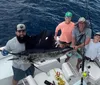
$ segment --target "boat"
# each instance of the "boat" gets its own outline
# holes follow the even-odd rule
[[[59,61],[56,59],[50,59],[42,61],[38,61],[34,63],[35,67],[35,70],[34,77],[33,77],[30,75],[23,79],[19,81],[18,85],[80,85],[81,81],[81,78],[83,78],[83,84],[81,85],[100,85],[100,67],[94,62],[85,62],[84,71],[84,72],[81,71],[81,67],[79,71],[79,73],[76,69],[76,65],[77,59],[78,58],[74,57],[69,60],[69,62],[65,62],[66,57],[67,58],[66,54],[61,56]],[[0,54],[0,85],[12,85],[13,72],[12,69],[12,62],[14,62],[10,59],[13,59],[13,55],[15,54],[11,53],[8,53],[10,54],[6,56],[2,56],[1,51]],[[59,37],[57,37],[57,41],[59,44],[58,40],[59,42]],[[0,51],[1,50],[5,47],[0,47]],[[75,56],[74,54],[73,56]]]
[[[65,62],[66,56],[67,55],[64,55],[60,57],[60,62],[57,61],[57,59],[48,60],[37,62],[34,63],[34,64],[37,68],[35,70],[34,77],[30,76],[30,75],[23,79],[19,81],[18,85],[80,85],[82,75],[81,70],[81,68],[79,72],[78,72],[75,67],[76,63],[76,57],[73,57],[69,62]],[[13,72],[12,69],[12,61],[7,61],[12,58],[14,57],[10,54],[5,57],[1,55],[1,52],[0,54],[0,85],[12,85]],[[88,75],[86,76],[84,72],[84,76],[85,75],[83,83],[83,85],[100,85],[100,68],[93,62],[86,62],[84,69],[84,71],[85,73],[86,71]],[[58,74],[59,76],[57,76]],[[56,78],[58,77],[58,79]]]
[[[53,78],[53,74],[54,76],[54,78],[57,71],[61,73],[62,76],[63,74],[62,78],[63,76],[64,80],[66,83],[65,85],[69,85],[67,81],[65,80],[67,79],[68,81],[70,78],[70,76],[74,76],[74,75],[71,71],[69,67],[70,66],[66,67],[67,65],[67,63],[64,63],[64,61],[66,57],[67,56],[62,56],[60,59],[62,60],[59,62],[55,59],[51,60],[47,60],[43,62],[38,62],[35,64],[36,66],[37,67],[42,70],[43,71],[41,71],[37,69],[35,71],[35,75],[33,79],[33,81],[37,82],[39,84],[35,84],[35,83],[32,85],[45,85],[44,82],[46,80],[50,78],[49,76],[52,75]],[[7,56],[7,57],[0,59],[0,85],[11,85],[13,76],[12,65],[12,61],[9,61],[7,60],[13,57],[10,55]],[[69,72],[68,75],[66,75],[66,79],[64,77],[64,75],[61,69],[59,68],[63,68],[64,71],[65,69],[65,74],[69,68]],[[51,77],[52,82],[53,80]],[[20,80],[19,84],[21,82],[22,83]],[[28,78],[27,76],[26,79]],[[0,56],[2,56],[1,54]],[[49,79],[48,81],[50,81]]]

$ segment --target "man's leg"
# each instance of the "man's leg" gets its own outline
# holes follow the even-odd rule
[[[66,54],[67,58],[66,57],[65,62],[68,62],[69,60],[73,55],[73,51],[69,52]]]
[[[34,73],[35,69],[34,65],[31,65],[25,72],[27,76],[30,75],[34,77]]]
[[[61,48],[65,48],[69,47],[71,43],[67,43],[62,41],[58,41],[60,42],[59,47]],[[67,56],[66,54],[67,58],[66,57],[65,62],[68,62],[69,58],[70,60],[69,52]]]
[[[17,85],[18,83],[19,82],[13,79],[12,82],[13,85]]]
[[[59,47],[61,48],[65,48],[67,46],[64,44],[60,43]],[[67,54],[67,59],[66,57],[65,62],[67,62],[70,58]]]
[[[65,45],[64,44],[60,44],[59,47],[61,48],[65,48]]]
[[[68,62],[70,58],[68,55],[67,58],[66,57],[65,62]]]
[[[82,63],[82,59],[78,58],[76,66],[76,67],[79,72],[80,66],[81,61]]]
[[[26,75],[24,71],[20,69],[13,67],[12,66],[13,72],[14,73],[13,80],[12,81],[13,85],[17,85],[19,80],[20,80],[26,77]]]

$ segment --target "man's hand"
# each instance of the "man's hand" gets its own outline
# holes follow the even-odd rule
[[[79,47],[77,46],[76,46],[73,48],[77,51]]]
[[[4,48],[1,52],[1,54],[4,56],[6,56],[10,53],[6,50]]]
[[[54,39],[57,40],[57,36],[54,36]]]
[[[72,45],[72,48],[77,51],[79,47],[74,45]]]

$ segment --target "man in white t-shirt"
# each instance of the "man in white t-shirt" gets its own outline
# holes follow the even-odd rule
[[[16,33],[15,31],[16,36],[8,41],[5,47],[2,52],[2,53],[5,57],[8,53],[6,52],[19,53],[26,50],[26,48],[25,43],[29,40],[29,36],[26,35],[26,28],[24,24],[18,24],[16,28]],[[34,73],[34,65],[32,65],[29,63],[27,63],[21,60],[13,60],[13,66],[12,67],[14,75],[13,78],[13,82],[12,80],[13,85],[17,85],[18,81],[26,77],[26,75],[33,75]],[[20,56],[17,56],[13,55],[14,59],[15,58]]]
[[[89,44],[87,45],[86,45],[85,49],[86,47],[86,52],[85,53],[86,59],[90,60],[91,61],[95,59],[97,57],[99,60],[100,58],[99,59],[100,55],[100,32],[98,32],[94,35],[94,39],[91,39]]]

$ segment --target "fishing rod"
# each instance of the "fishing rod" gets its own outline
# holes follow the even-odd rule
[[[86,34],[84,34],[85,38],[84,39],[84,45],[82,49],[82,55],[81,53],[82,57],[82,74],[84,72],[84,68],[85,58],[85,46]],[[84,77],[82,75],[81,80],[81,84],[79,85],[83,85],[83,81]]]
[[[82,69],[81,69],[83,74],[84,70],[84,66],[85,62],[85,46],[86,34],[83,36],[85,36],[84,43],[84,45],[82,49]],[[89,18],[89,20],[91,28],[92,29],[91,19],[90,19],[89,10],[88,5],[89,7],[89,0],[84,1],[86,2],[86,14],[87,12],[86,17]],[[83,85],[83,81],[84,77],[82,75],[81,80],[81,81],[80,85]]]

